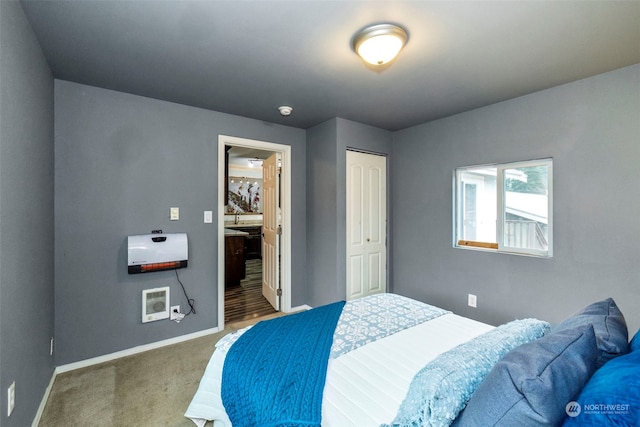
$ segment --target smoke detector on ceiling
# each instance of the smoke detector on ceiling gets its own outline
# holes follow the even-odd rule
[[[287,117],[288,116],[292,113],[293,109],[292,107],[288,106],[280,106],[278,109],[283,117]]]

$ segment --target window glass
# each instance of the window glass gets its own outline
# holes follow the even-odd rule
[[[505,212],[503,226],[503,243],[505,247],[544,252],[548,251],[548,226],[549,222],[548,189],[549,178],[547,165],[538,165],[527,167],[506,169],[504,175]]]
[[[455,202],[455,246],[488,249],[507,252],[544,256],[551,256],[551,244],[552,230],[551,217],[552,163],[551,159],[540,160],[506,164],[460,168],[456,169]]]

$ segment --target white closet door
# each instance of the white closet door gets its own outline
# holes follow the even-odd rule
[[[347,151],[347,222],[346,226],[347,234],[347,300],[353,299],[386,291],[386,160],[384,156]]]

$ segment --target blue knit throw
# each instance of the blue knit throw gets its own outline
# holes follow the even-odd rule
[[[271,427],[320,426],[321,418],[322,398],[333,334],[345,302],[341,301],[300,313],[260,322],[243,334],[227,352],[222,373],[222,401],[233,426]]]

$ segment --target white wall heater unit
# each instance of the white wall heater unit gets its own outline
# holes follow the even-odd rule
[[[161,288],[148,289],[142,291],[142,323],[144,323],[169,318],[170,314],[169,310],[170,302],[170,287],[163,287]]]
[[[188,261],[188,241],[186,233],[154,233],[156,234],[136,235],[128,236],[128,274],[134,274],[187,267]]]

